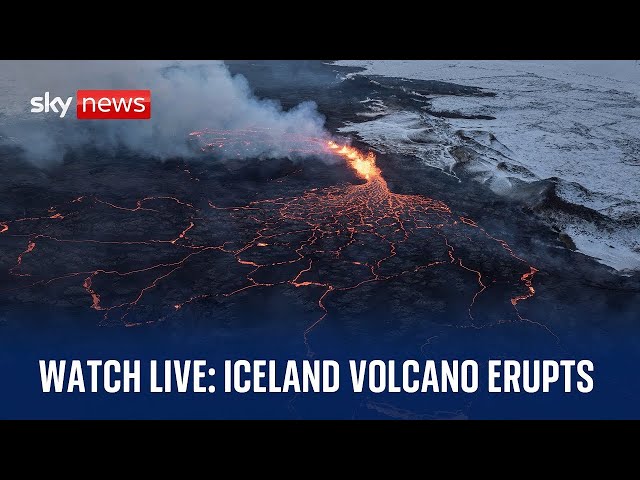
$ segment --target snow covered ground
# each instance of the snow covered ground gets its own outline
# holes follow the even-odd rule
[[[395,151],[414,155],[433,167],[449,171],[460,159],[451,154],[452,148],[464,146],[476,156],[468,167],[474,178],[499,193],[508,194],[524,182],[553,178],[557,179],[556,194],[565,201],[588,208],[600,214],[596,220],[583,216],[559,214],[550,220],[572,238],[578,250],[620,271],[640,269],[640,64],[633,61],[341,61],[337,64],[365,67],[363,74],[425,80],[436,80],[477,87],[493,92],[496,96],[432,96],[427,99],[430,111],[459,113],[469,116],[490,116],[495,120],[446,118],[412,112],[388,110],[378,99],[372,98],[363,107],[375,104],[374,119],[349,125],[342,131],[357,133],[366,141],[382,151]]]

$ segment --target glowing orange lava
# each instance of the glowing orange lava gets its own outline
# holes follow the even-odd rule
[[[504,318],[479,319],[477,311],[487,291],[501,285],[512,320],[530,322],[548,330],[546,326],[522,317],[518,311],[519,303],[534,296],[533,279],[538,270],[516,254],[507,242],[493,236],[471,219],[457,215],[443,202],[420,195],[404,195],[390,191],[372,152],[365,154],[356,148],[323,139],[294,136],[290,142],[295,151],[313,155],[330,153],[342,157],[365,182],[310,189],[297,196],[259,199],[243,205],[221,206],[208,199],[191,198],[187,201],[171,196],[145,196],[126,205],[92,196],[78,197],[61,206],[49,209],[46,215],[0,221],[0,235],[24,242],[9,275],[29,278],[31,283],[15,286],[12,290],[46,286],[63,281],[77,281],[89,298],[86,306],[102,313],[105,322],[114,317],[129,327],[166,319],[191,303],[215,298],[222,299],[276,286],[308,291],[321,313],[304,331],[305,343],[309,334],[329,313],[329,306],[335,298],[380,282],[390,282],[414,276],[437,287],[451,281],[449,290],[467,288],[468,323],[453,326],[480,328],[510,321]],[[78,254],[69,257],[81,268],[69,269],[52,278],[38,275],[39,255],[56,255],[50,243],[66,247],[122,248],[124,256],[149,262],[129,270],[101,264],[96,267],[89,257]],[[181,298],[182,292],[191,290],[184,282],[199,279],[175,273],[196,264],[223,258],[233,260],[240,277],[233,286],[197,283],[199,290]],[[218,149],[232,141],[247,148],[260,132],[253,130],[231,132],[204,130],[190,134],[195,137],[206,136],[206,149]],[[104,217],[98,209],[109,209],[108,234],[97,238],[73,236],[72,224],[80,219],[100,223]],[[140,228],[130,229],[140,217],[154,222],[162,217],[171,224],[155,237],[140,239]],[[162,313],[153,320],[128,315],[138,309],[149,311],[159,299],[148,300],[149,294],[162,288]],[[241,226],[240,234],[223,236],[226,223]],[[110,289],[109,285],[132,281],[135,287]],[[187,173],[191,181],[201,181],[182,167],[179,174]],[[220,231],[223,238],[213,241],[210,233]],[[119,224],[113,220],[115,214],[126,216]],[[182,282],[174,288],[163,286],[172,281]],[[196,207],[198,200],[204,200],[204,208]]]
[[[328,148],[334,153],[346,159],[349,165],[357,172],[359,176],[367,180],[370,180],[381,175],[380,169],[376,165],[376,158],[374,152],[369,152],[365,155],[357,149],[353,147],[345,145],[341,146],[333,141],[328,141],[327,144]]]

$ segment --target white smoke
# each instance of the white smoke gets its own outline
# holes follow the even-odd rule
[[[252,92],[245,78],[239,75],[233,76],[221,61],[47,61],[0,61],[0,141],[11,142],[24,148],[28,158],[37,163],[60,160],[69,147],[92,145],[102,149],[125,147],[134,151],[164,158],[188,153],[187,140],[189,132],[204,128],[233,130],[251,128],[263,129],[268,134],[262,145],[253,146],[250,155],[286,156],[290,154],[285,137],[295,135],[322,137],[327,135],[323,128],[324,120],[313,102],[304,102],[285,112],[277,101],[258,99]],[[96,121],[76,120],[75,115],[75,94],[77,89],[150,89],[152,93],[152,116],[150,120]],[[65,118],[60,118],[54,114],[35,114],[30,112],[30,99],[34,96],[42,96],[45,91],[65,99],[71,95],[74,99]]]

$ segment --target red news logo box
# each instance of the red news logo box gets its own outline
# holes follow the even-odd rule
[[[78,90],[76,97],[76,111],[78,119],[93,120],[113,119],[114,120],[143,120],[151,118],[151,90]]]

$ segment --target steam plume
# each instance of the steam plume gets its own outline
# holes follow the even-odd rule
[[[30,160],[40,164],[61,159],[68,148],[92,145],[102,149],[128,148],[136,152],[162,157],[181,155],[189,153],[186,139],[191,131],[203,128],[236,130],[256,127],[263,131],[261,142],[249,151],[224,152],[243,155],[256,155],[287,156],[291,154],[286,139],[296,135],[327,137],[323,128],[324,118],[318,112],[314,102],[304,102],[285,112],[277,101],[256,98],[245,78],[239,75],[233,77],[223,62],[213,61],[1,61],[0,66],[0,141],[21,145]],[[150,89],[152,93],[152,118],[148,121],[80,121],[75,118],[75,91],[79,89]],[[52,114],[35,114],[30,112],[30,98],[41,95],[48,90],[53,96],[74,97],[65,119]]]

